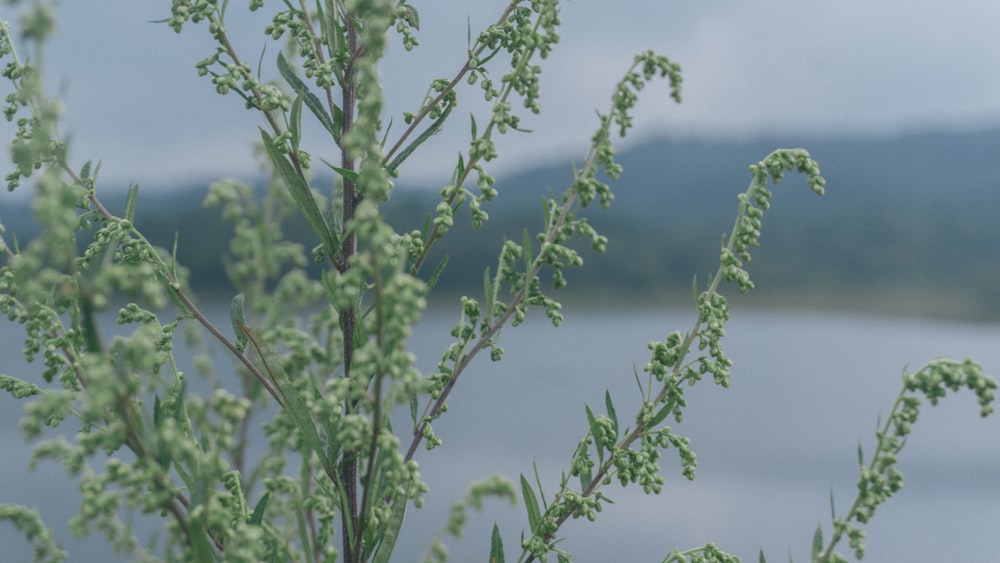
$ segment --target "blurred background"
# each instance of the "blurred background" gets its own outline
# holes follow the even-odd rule
[[[562,41],[542,66],[542,115],[520,114],[530,134],[512,133],[498,139],[498,200],[485,207],[492,219],[476,237],[460,211],[455,231],[435,251],[451,260],[414,346],[423,369],[431,371],[446,343],[458,293],[478,295],[484,267],[495,264],[499,242],[541,228],[539,193],[565,190],[617,82],[639,51],[652,49],[683,65],[683,104],[672,103],[665,83],[653,82],[641,95],[634,134],[618,146],[623,173],[611,209],[584,212],[610,243],[604,256],[581,246],[585,267],[567,273],[566,324],[556,331],[541,321],[503,334],[509,353],[502,364],[478,366],[438,433],[455,447],[424,454],[425,474],[435,494],[398,560],[412,561],[469,480],[501,470],[510,476],[530,472],[533,457],[553,484],[586,426],[581,401],[600,406],[606,386],[625,402],[636,398],[631,369],[646,362],[645,343],[691,326],[691,278],[706,279],[717,267],[720,237],[731,228],[739,194],[749,183],[747,167],[778,147],[805,147],[820,162],[828,194],[818,199],[792,174],[777,189],[749,270],[759,289],[732,299],[734,321],[727,339],[735,361],[733,390],[704,389],[678,432],[692,436],[703,469],[694,483],[683,481],[671,451],[662,459],[669,482],[662,497],[625,494],[606,533],[575,524],[577,560],[656,560],[671,549],[713,541],[750,561],[762,545],[770,558],[805,560],[816,522],[829,523],[829,487],[834,484],[841,513],[850,503],[857,440],[871,448],[871,429],[893,403],[900,373],[939,355],[974,356],[995,376],[1000,372],[1000,232],[996,218],[1000,192],[1000,4],[988,0],[806,3],[783,0],[696,2],[571,0],[562,4]],[[48,87],[63,99],[72,162],[103,161],[98,191],[112,209],[121,209],[129,184],[141,184],[136,225],[153,241],[169,248],[179,230],[178,259],[190,268],[196,292],[222,297],[219,316],[232,293],[221,268],[230,226],[201,206],[208,184],[228,176],[259,186],[263,178],[252,153],[260,119],[233,96],[219,96],[193,65],[214,51],[205,25],[189,25],[179,36],[159,21],[170,16],[170,3],[160,0],[62,2],[57,33],[43,54]],[[921,420],[907,452],[916,479],[876,517],[870,541],[873,561],[991,560],[1000,547],[1000,426],[979,420],[971,397],[963,396]],[[383,68],[390,138],[401,130],[402,112],[416,109],[432,79],[453,76],[462,63],[468,37],[497,19],[506,2],[476,0],[460,2],[411,2],[421,14],[420,47],[407,54],[395,40]],[[477,87],[465,86],[449,124],[404,165],[386,213],[398,230],[420,228],[468,141],[468,113],[489,114]],[[278,52],[262,38],[268,9],[252,14],[233,2],[228,30],[247,61],[262,59],[266,77]],[[0,501],[31,502],[51,493],[51,478],[23,475],[22,455],[4,455]],[[25,187],[0,196],[0,221],[22,241],[35,233]],[[0,371],[27,379],[38,369],[20,364],[20,326],[0,326]],[[458,561],[484,557],[492,513],[453,548]],[[13,426],[20,406],[4,395],[3,452],[23,448]],[[518,508],[499,516],[512,549],[525,520]],[[482,427],[493,439],[467,428],[492,405],[497,411]],[[312,247],[309,229],[289,223],[288,234]],[[334,148],[314,134],[314,157]],[[0,18],[15,21],[17,8],[2,6]],[[13,126],[0,122],[0,139],[12,138]],[[0,544],[7,545],[8,529],[0,526]],[[70,561],[100,560],[80,553]]]

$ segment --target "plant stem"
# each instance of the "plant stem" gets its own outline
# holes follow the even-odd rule
[[[356,552],[352,532],[358,533],[357,478],[357,452],[345,450],[342,455],[341,480],[346,493],[347,506],[343,513],[342,529],[344,558],[345,563],[354,563],[361,560],[360,541]],[[342,177],[342,220],[341,273],[346,272],[350,267],[350,258],[357,252],[357,240],[351,224],[360,199],[353,179]],[[356,308],[352,303],[340,311],[340,323],[343,334],[343,355],[344,377],[351,378],[351,367],[354,350],[354,339],[356,320]],[[343,114],[341,143],[353,127],[356,102],[356,86],[354,73],[346,69],[342,91],[342,108]],[[350,15],[345,13],[349,51],[352,57],[351,70],[358,50],[358,31]],[[354,158],[345,147],[341,146],[341,167],[354,172],[355,166]],[[344,403],[344,415],[350,415],[358,406],[348,400]]]
[[[665,378],[663,385],[655,397],[650,401],[654,405],[658,405],[665,400],[667,395],[673,387],[679,383],[678,379],[685,364],[685,360],[692,346],[700,331],[703,320],[700,313],[692,328],[687,334],[681,345],[681,356],[674,365],[669,377]],[[609,458],[601,466],[587,486],[581,491],[580,496],[584,498],[589,497],[595,493],[613,465],[613,458]],[[636,427],[615,445],[615,449],[627,449],[649,429],[646,421],[638,421]],[[731,252],[734,248],[737,231],[737,227],[745,214],[749,204],[744,200],[738,210],[737,217],[727,243],[726,250]],[[724,276],[724,268],[721,264],[704,293],[710,295],[715,293]],[[560,528],[573,513],[567,512],[554,521],[555,527],[542,538],[545,543],[552,539]],[[520,557],[527,555],[527,562],[535,561],[534,555],[526,551]],[[662,408],[674,408],[669,403]],[[557,504],[554,499],[552,506]]]

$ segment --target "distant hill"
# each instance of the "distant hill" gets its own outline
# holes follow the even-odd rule
[[[716,267],[721,236],[731,228],[737,205],[736,195],[746,189],[749,180],[748,167],[779,147],[806,147],[819,162],[828,181],[826,197],[817,197],[793,174],[774,190],[773,206],[764,219],[762,243],[749,267],[761,302],[853,307],[885,312],[992,318],[1000,318],[1000,231],[993,213],[1000,205],[1000,130],[966,133],[927,133],[880,139],[801,139],[774,137],[746,141],[710,142],[670,139],[652,140],[622,152],[618,159],[625,171],[613,188],[617,197],[609,211],[588,211],[591,222],[611,240],[606,255],[584,252],[585,268],[570,273],[570,291],[584,291],[587,299],[636,300],[652,292],[689,295],[693,275],[705,279]],[[519,238],[522,224],[538,225],[538,194],[550,187],[558,193],[568,184],[572,169],[565,163],[499,178],[500,199],[490,210],[492,219],[486,230],[495,238]],[[496,262],[494,254],[478,260],[467,236],[456,236],[449,242],[464,262],[452,265],[452,274],[471,285],[480,279],[483,266]]]
[[[914,134],[891,138],[770,138],[720,142],[654,139],[621,152],[618,159],[626,171],[613,187],[616,198],[610,210],[587,210],[588,219],[611,240],[604,256],[583,249],[585,268],[569,272],[568,298],[609,303],[639,301],[651,295],[689,295],[693,275],[705,279],[716,267],[721,236],[730,229],[737,205],[736,195],[746,189],[749,178],[747,167],[777,148],[804,147],[818,160],[828,181],[826,197],[816,198],[794,174],[774,190],[773,208],[764,219],[762,243],[748,268],[758,285],[756,302],[861,308],[886,312],[1000,319],[1000,233],[995,216],[1000,206],[1000,131]],[[478,236],[472,237],[466,212],[458,212],[455,231],[436,249],[437,256],[450,254],[449,266],[439,285],[446,291],[478,293],[484,267],[495,268],[497,247],[505,237],[520,240],[525,225],[535,232],[540,227],[540,193],[561,193],[572,176],[569,162],[498,176],[499,199],[487,205],[491,220]],[[205,289],[226,291],[220,256],[226,252],[229,228],[218,220],[218,211],[202,209],[203,185],[164,193],[140,193],[137,224],[157,244],[172,246],[176,230],[187,230],[179,241],[178,258],[195,272],[193,283]],[[388,219],[400,229],[419,228],[436,203],[436,190],[403,185],[385,208]],[[33,230],[26,208],[4,204],[0,216],[6,227],[24,240]],[[292,237],[313,245],[311,234],[301,224],[285,228]]]

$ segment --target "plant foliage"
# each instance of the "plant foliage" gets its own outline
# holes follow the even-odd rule
[[[598,119],[588,152],[561,194],[542,197],[540,230],[501,244],[495,266],[483,272],[482,295],[461,297],[450,343],[431,374],[417,370],[407,341],[446,262],[428,263],[432,248],[450,232],[464,206],[475,228],[488,220],[487,204],[502,193],[486,167],[498,156],[496,137],[521,130],[520,113],[539,112],[541,63],[558,43],[559,10],[555,0],[511,1],[494,23],[473,36],[452,77],[434,79],[395,131],[383,121],[383,94],[378,69],[389,41],[401,41],[406,51],[418,47],[419,11],[404,0],[251,1],[244,6],[211,0],[173,0],[163,24],[183,34],[208,34],[214,46],[194,67],[218,94],[237,97],[249,111],[247,133],[259,138],[271,179],[263,198],[239,180],[223,180],[211,186],[204,200],[234,226],[226,268],[234,290],[228,327],[214,326],[199,306],[175,250],[153,247],[135,223],[139,186],[130,187],[122,216],[111,213],[98,192],[100,163],[75,163],[59,130],[59,103],[44,90],[37,62],[21,53],[19,43],[35,55],[54,28],[54,8],[42,0],[24,3],[17,35],[5,21],[0,28],[7,119],[16,123],[7,189],[35,182],[34,212],[45,231],[25,245],[0,235],[0,312],[24,328],[24,357],[40,363],[38,376],[0,375],[0,388],[27,401],[21,427],[27,440],[39,440],[44,427],[59,427],[75,437],[39,441],[28,464],[58,459],[78,482],[84,498],[70,528],[78,535],[100,532],[117,551],[145,561],[390,561],[409,505],[420,507],[427,489],[415,462],[419,452],[443,445],[432,426],[444,414],[451,392],[479,357],[502,360],[501,329],[519,326],[536,309],[558,327],[564,316],[553,292],[567,285],[565,270],[584,263],[571,241],[581,238],[602,253],[608,241],[580,215],[583,207],[612,205],[609,183],[621,174],[611,139],[628,133],[638,95],[654,80],[664,79],[670,96],[680,102],[681,68],[662,54],[641,52],[612,91],[610,106]],[[520,545],[505,548],[499,527],[493,527],[489,560],[572,560],[558,545],[563,524],[571,518],[597,519],[613,481],[657,495],[664,482],[660,456],[673,448],[684,476],[693,480],[698,463],[687,439],[670,429],[686,409],[685,389],[707,378],[726,388],[732,365],[721,344],[730,308],[720,289],[728,282],[744,293],[754,287],[746,269],[775,185],[789,172],[800,173],[813,191],[822,195],[825,182],[816,163],[803,149],[781,149],[750,167],[750,186],[739,198],[734,228],[723,240],[718,270],[693,296],[698,314],[693,326],[649,344],[650,360],[636,377],[643,400],[636,413],[620,412],[608,393],[601,409],[586,405],[581,437],[561,478],[547,495],[537,475],[514,482],[498,476],[476,484],[454,505],[447,525],[424,556],[429,562],[447,559],[444,536],[461,536],[467,512],[491,497],[525,503],[527,518]],[[868,466],[862,464],[858,498],[846,514],[834,520],[832,541],[824,548],[820,529],[814,539],[814,561],[843,560],[833,549],[845,534],[858,557],[864,553],[862,525],[903,482],[894,461],[916,419],[920,393],[933,404],[950,388],[975,390],[984,416],[990,412],[996,383],[976,363],[941,360],[907,376]],[[469,146],[459,154],[422,229],[399,233],[380,213],[403,166],[453,115],[463,84],[478,85],[491,111],[469,117]],[[276,78],[264,80],[226,30],[230,10],[267,12],[266,34],[275,45],[260,61]],[[214,375],[209,355],[201,358],[197,375],[180,372],[173,352],[179,331],[195,342],[207,338],[227,351],[239,382],[236,390]],[[35,511],[0,504],[0,517],[24,532],[40,562],[67,557]],[[130,525],[135,512],[163,515],[166,541],[160,548],[142,545]],[[664,561],[736,561],[713,544],[668,552]],[[128,301],[116,314],[126,334],[105,339],[95,319],[124,297]],[[303,220],[315,237],[311,249],[284,240],[281,226]],[[326,144],[307,144],[302,133],[307,118],[320,126]],[[397,408],[411,409],[412,428],[393,428],[390,415]],[[264,456],[250,460],[246,445],[255,440],[267,444]],[[333,172],[333,182],[312,173],[317,161]],[[207,380],[212,391],[196,394],[188,381]],[[308,276],[308,262],[321,264],[321,275]]]

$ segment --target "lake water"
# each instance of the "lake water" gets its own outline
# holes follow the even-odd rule
[[[685,549],[713,542],[751,562],[762,547],[770,561],[808,561],[810,540],[818,522],[830,534],[830,489],[841,515],[853,499],[857,473],[856,453],[859,439],[866,453],[872,452],[874,424],[893,404],[905,366],[915,370],[934,357],[977,358],[991,375],[1000,375],[1000,330],[999,326],[882,318],[845,314],[741,310],[737,301],[727,332],[726,351],[735,362],[731,389],[721,389],[706,381],[688,392],[689,405],[682,424],[673,424],[675,432],[690,437],[700,465],[695,482],[682,478],[676,453],[668,450],[660,460],[667,481],[660,496],[650,496],[612,484],[605,491],[616,503],[607,505],[596,524],[577,520],[564,526],[564,547],[580,561],[659,561],[674,547]],[[538,314],[521,327],[505,330],[500,341],[506,350],[503,362],[494,365],[485,357],[464,375],[451,397],[449,412],[434,425],[445,446],[416,455],[430,489],[424,510],[410,509],[394,561],[416,561],[429,539],[443,524],[450,503],[464,493],[468,483],[499,472],[515,480],[536,462],[549,498],[586,426],[583,402],[603,412],[603,391],[609,388],[624,426],[639,399],[631,370],[641,370],[649,355],[645,345],[675,329],[687,330],[694,319],[691,312],[609,311],[569,311],[564,325],[556,330]],[[1000,543],[1000,417],[980,419],[972,393],[948,397],[936,408],[925,407],[900,460],[907,486],[879,510],[869,526],[866,561],[996,561]],[[60,468],[47,464],[33,474],[25,474],[26,449],[15,426],[21,408],[6,394],[0,398],[0,501],[37,505],[71,553],[70,561],[108,561],[107,550],[99,541],[70,541],[63,521],[76,510],[78,496]],[[483,513],[471,514],[465,538],[448,543],[454,561],[485,560],[494,520],[500,525],[509,559],[516,559],[521,531],[526,524],[523,505],[511,508],[493,501]],[[429,371],[446,345],[454,314],[432,310],[412,340],[421,366]],[[22,374],[19,328],[0,323],[0,370],[12,376]],[[7,524],[0,524],[3,561],[29,561],[32,552]]]

